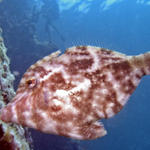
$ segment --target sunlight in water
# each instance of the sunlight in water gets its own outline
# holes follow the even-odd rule
[[[78,4],[76,11],[82,12],[83,13],[87,13],[89,9],[90,5],[93,0],[85,0],[84,2],[80,0],[75,0],[69,1],[71,0],[59,0],[58,2],[60,10],[61,11],[67,10],[72,8],[73,6]],[[102,2],[99,2],[99,4],[103,11],[104,10],[108,10],[110,7],[111,6],[116,3],[124,1],[122,0],[106,0]]]

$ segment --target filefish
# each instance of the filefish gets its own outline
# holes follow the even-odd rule
[[[143,76],[150,74],[150,52],[149,52],[135,56],[130,56],[114,51],[98,47],[90,46],[73,46],[75,47],[68,48],[65,53],[60,55],[60,50],[38,61],[26,71],[21,80],[15,96],[9,104],[1,110],[0,117],[4,122],[10,122],[36,129],[45,133],[60,135],[76,139],[82,140],[95,139],[104,136],[107,132],[104,127],[103,123],[98,120],[111,118],[120,111],[127,102],[130,96],[136,88]]]

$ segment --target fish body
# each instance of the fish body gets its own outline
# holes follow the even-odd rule
[[[6,122],[11,122],[39,130],[46,133],[55,134],[82,140],[87,139],[93,139],[104,136],[107,133],[102,123],[97,120],[112,117],[122,109],[139,83],[142,76],[150,74],[150,53],[147,53],[136,56],[127,56],[123,54],[103,48],[90,46],[73,46],[75,47],[68,48],[65,53],[59,56],[60,52],[58,51],[38,61],[28,69],[21,80],[14,99],[4,108],[1,111],[0,118]]]

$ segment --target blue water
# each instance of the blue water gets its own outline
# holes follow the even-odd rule
[[[34,43],[24,40],[31,36],[27,34],[28,26],[34,21],[31,19],[26,23],[27,29],[24,27],[25,23],[22,23],[23,29],[18,25],[16,25],[13,31],[9,29],[9,25],[6,20],[2,20],[1,13],[0,14],[0,26],[2,27],[6,45],[8,48],[8,54],[11,60],[11,71],[17,71],[21,74],[16,77],[15,86],[16,88],[22,75],[29,66],[42,57],[49,54],[55,50],[60,49],[64,52],[65,48],[75,45],[90,45],[103,47],[121,52],[130,55],[134,55],[145,52],[150,50],[150,0],[107,0],[84,0],[84,2],[79,0],[74,1],[66,3],[62,0],[48,0],[46,5],[51,11],[51,15],[49,14],[46,18],[40,17],[37,22],[34,22],[35,30],[34,35],[42,42],[48,41],[50,39],[52,43],[50,47],[44,49],[39,46],[32,45]],[[150,81],[150,76],[145,76],[138,87],[132,95],[129,101],[122,111],[112,118],[107,120],[102,120],[108,132],[108,134],[104,137],[89,141],[74,141],[67,138],[51,135],[47,135],[34,130],[31,130],[34,143],[34,149],[37,150],[121,150],[150,150]],[[16,18],[18,24],[27,17],[23,14],[31,14],[34,7],[40,10],[44,0],[4,0],[5,2],[5,6],[2,1],[0,4],[0,11],[7,6],[11,6],[4,9],[8,14],[6,15],[12,24],[16,24],[11,19]],[[46,21],[49,16],[50,23]],[[20,1],[20,4],[17,8],[18,1]],[[49,23],[50,27],[45,26]],[[25,1],[27,1],[22,5],[21,3]],[[48,14],[49,10],[45,13]],[[47,34],[49,31],[51,34]],[[19,40],[23,38],[20,42]]]

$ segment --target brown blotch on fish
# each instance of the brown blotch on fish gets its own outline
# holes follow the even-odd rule
[[[62,73],[54,73],[49,79],[50,85],[50,89],[53,89],[51,90],[56,91],[58,89],[64,89],[67,85],[64,78],[63,79]]]
[[[74,73],[76,73],[81,70],[85,70],[91,67],[93,63],[93,59],[92,58],[90,59],[83,59],[74,61],[70,63],[69,68],[69,72]]]
[[[74,56],[89,56],[89,52],[87,51],[83,51],[71,52],[70,51],[66,52],[67,55]]]
[[[51,111],[56,112],[60,111],[62,108],[61,106],[53,105],[50,106]]]
[[[106,99],[109,101],[107,102],[111,102],[115,105],[112,107],[114,114],[115,114],[119,112],[122,108],[123,107],[120,102],[118,102],[117,98],[118,100],[117,95],[115,91],[115,90],[110,89],[110,92],[107,94]]]
[[[75,48],[83,50],[87,50],[87,46],[78,46]]]
[[[141,79],[142,75],[136,74],[136,78],[139,79]]]
[[[129,74],[132,70],[132,68],[128,61],[122,61],[124,62],[115,63],[114,62],[111,66],[114,72],[114,74],[115,74],[121,71],[122,73]]]
[[[70,114],[62,111],[62,113],[59,113],[58,111],[58,114],[56,110],[56,113],[54,113],[50,115],[53,119],[54,120],[60,123],[64,123],[70,121],[71,120],[72,121],[74,119],[72,113],[71,115],[72,111]],[[55,112],[55,110],[53,111]]]
[[[111,55],[112,53],[112,51],[104,48],[100,48],[101,55],[102,54],[107,55]]]
[[[39,73],[41,78],[45,76],[46,75],[52,71],[46,71],[44,67],[40,66],[38,66],[34,68],[33,71],[34,72],[35,72]]]

